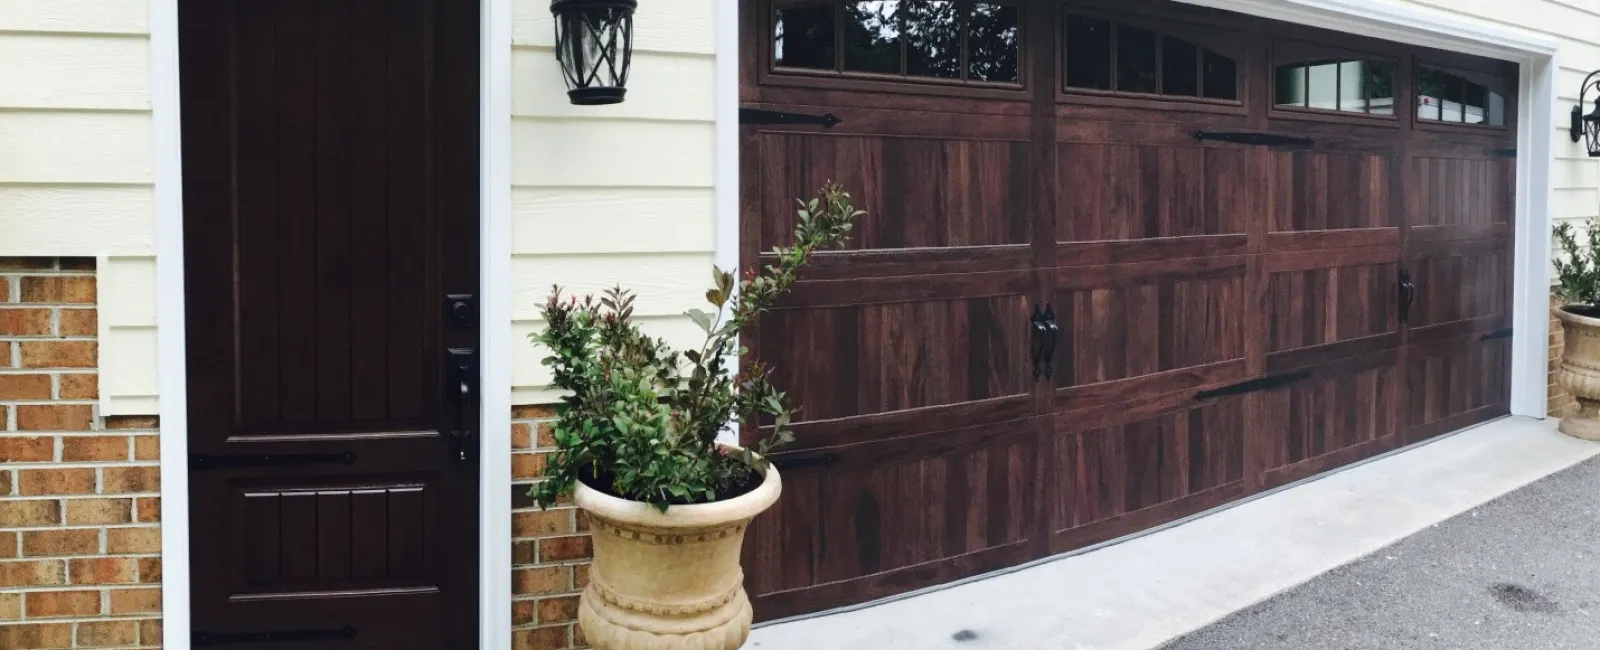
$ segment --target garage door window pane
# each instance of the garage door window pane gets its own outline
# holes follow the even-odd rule
[[[1280,107],[1305,107],[1307,103],[1306,80],[1306,67],[1298,64],[1279,65],[1276,70],[1275,89],[1275,104]]]
[[[1205,98],[1233,100],[1238,99],[1237,84],[1237,65],[1233,59],[1207,49],[1204,51],[1203,66],[1203,90]]]
[[[900,32],[897,14],[900,3],[896,0],[863,0],[848,3],[845,8],[844,55],[844,68],[851,71],[898,74],[900,70]]]
[[[1441,105],[1442,115],[1441,120],[1447,122],[1464,122],[1464,101],[1466,84],[1464,79],[1454,75],[1442,74],[1443,88]]]
[[[1069,15],[1067,19],[1066,50],[1067,85],[1071,87],[1106,90],[1111,89],[1111,23],[1107,20]]]
[[[1488,99],[1489,117],[1489,124],[1492,126],[1506,126],[1506,113],[1505,98],[1497,92],[1490,91]]]
[[[1394,115],[1395,107],[1394,80],[1394,65],[1387,62],[1368,62],[1366,72],[1366,86],[1369,104],[1369,112],[1373,114],[1386,115]]]
[[[1158,45],[1156,34],[1150,31],[1124,25],[1117,25],[1117,32],[1115,85],[1117,90],[1141,93],[1154,93],[1159,92],[1157,55]]]
[[[1199,96],[1199,50],[1197,46],[1177,38],[1165,37],[1162,40],[1162,93],[1167,95],[1186,96]]]
[[[970,78],[974,80],[996,82],[1016,82],[1020,80],[1018,66],[1019,52],[1018,29],[1019,18],[1017,7],[992,3],[976,3],[971,14],[968,39]]]
[[[834,18],[833,9],[830,5],[789,7],[776,10],[775,38],[775,61],[777,66],[794,68],[835,69]]]
[[[1338,110],[1345,112],[1352,112],[1363,113],[1367,112],[1367,96],[1365,63],[1361,61],[1346,61],[1338,64]]]
[[[928,0],[919,2],[907,2],[905,10],[905,37],[907,45],[907,75],[945,78],[961,78],[961,22],[958,16],[955,2],[947,0]]]
[[[1307,79],[1307,85],[1308,107],[1325,110],[1337,110],[1337,87],[1339,66],[1335,63],[1321,63],[1308,66]]]
[[[1469,124],[1484,124],[1488,122],[1488,88],[1478,84],[1467,82],[1465,90],[1465,99],[1463,107],[1464,121]]]

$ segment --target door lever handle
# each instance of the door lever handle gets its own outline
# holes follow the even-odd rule
[[[1401,323],[1409,322],[1410,311],[1415,299],[1416,289],[1408,270],[1402,268],[1399,272],[1399,309],[1398,318]]]
[[[475,349],[451,349],[447,350],[448,366],[452,371],[453,376],[447,384],[447,390],[451,389],[449,397],[456,407],[456,414],[449,433],[451,441],[452,454],[458,462],[468,460],[469,448],[473,439],[476,419],[476,388],[478,380]]]

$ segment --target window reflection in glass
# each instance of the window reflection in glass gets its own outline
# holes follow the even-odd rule
[[[970,16],[968,38],[970,79],[997,82],[1016,82],[1020,80],[1018,65],[1018,10],[1015,6],[981,2],[974,5]]]
[[[1117,90],[1130,92],[1151,93],[1159,92],[1157,49],[1157,37],[1154,32],[1125,25],[1117,25],[1117,32],[1115,85]]]
[[[1234,60],[1210,50],[1204,50],[1202,77],[1203,92],[1205,97],[1214,99],[1237,100],[1237,66]]]
[[[1280,107],[1305,107],[1307,103],[1306,80],[1306,66],[1291,64],[1277,66],[1275,74],[1275,104]]]
[[[1367,112],[1367,96],[1365,62],[1361,61],[1346,61],[1338,64],[1338,110],[1345,112],[1352,112],[1363,113]]]
[[[858,0],[846,4],[844,19],[844,69],[853,71],[898,74],[900,70],[900,31],[897,13],[901,2],[897,0]]]
[[[927,0],[918,2],[907,2],[904,11],[904,24],[907,49],[906,71],[908,75],[946,78],[961,78],[961,24],[954,0]]]
[[[1441,108],[1445,91],[1443,71],[1432,68],[1424,67],[1419,70],[1418,81],[1418,115],[1420,119],[1437,121],[1441,119]]]
[[[1492,126],[1506,126],[1506,113],[1505,98],[1497,92],[1490,91],[1488,96],[1489,124]]]
[[[775,41],[775,62],[777,66],[795,68],[831,69],[835,67],[834,23],[833,8],[829,5],[788,7],[776,10]]]
[[[1177,38],[1165,37],[1162,40],[1162,94],[1180,96],[1198,96],[1200,92],[1199,65],[1199,50],[1197,46]]]
[[[1316,109],[1329,110],[1337,110],[1337,96],[1339,64],[1335,63],[1321,63],[1308,66],[1307,79],[1307,85],[1308,107]]]
[[[1066,82],[1069,87],[1104,90],[1110,90],[1112,86],[1111,63],[1111,24],[1108,20],[1068,15],[1066,29]]]
[[[1457,75],[1442,74],[1442,94],[1440,103],[1442,114],[1441,120],[1448,122],[1464,122],[1464,117],[1463,113],[1466,81]]]
[[[1472,124],[1484,124],[1488,122],[1488,88],[1478,84],[1467,82],[1464,95],[1463,110],[1464,123]]]
[[[1367,63],[1366,70],[1366,86],[1368,97],[1369,113],[1379,115],[1395,115],[1394,68],[1393,63],[1376,61]]]

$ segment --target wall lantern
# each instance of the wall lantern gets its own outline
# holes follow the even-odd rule
[[[1573,142],[1587,141],[1586,146],[1589,157],[1600,157],[1600,70],[1590,74],[1585,80],[1580,90],[1579,101],[1572,111],[1570,132]],[[1585,97],[1594,96],[1595,106],[1594,111],[1586,115],[1583,112]]]
[[[624,99],[631,60],[634,15],[638,0],[552,0],[550,8],[555,20],[556,54],[565,78],[571,103],[578,105],[600,105],[621,103]]]

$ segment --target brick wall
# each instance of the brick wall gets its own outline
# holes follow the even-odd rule
[[[148,648],[161,646],[160,595],[160,513],[157,424],[154,418],[101,418],[98,414],[96,287],[94,260],[85,258],[0,258],[0,537],[0,647],[6,650],[86,648]]]
[[[1561,322],[1552,315],[1550,321],[1548,376],[1547,410],[1551,417],[1563,417],[1576,407],[1576,400],[1557,384],[1555,376],[1563,350],[1563,332]],[[1552,308],[1559,307],[1560,303],[1553,295],[1550,301]]]
[[[549,407],[520,406],[513,409],[512,445],[513,501],[513,650],[561,650],[587,646],[576,624],[578,595],[586,585],[592,549],[586,520],[571,503],[541,510],[527,496],[527,491],[542,475],[546,455],[556,448],[550,426],[554,413]]]

